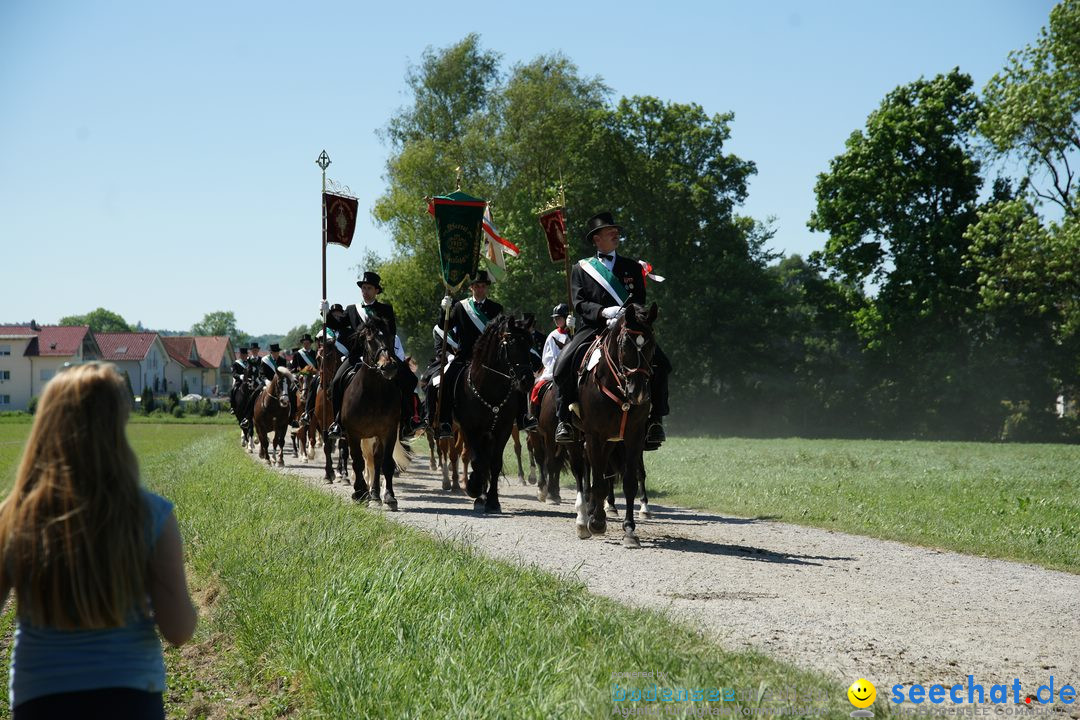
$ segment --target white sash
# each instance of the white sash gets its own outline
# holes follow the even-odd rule
[[[621,297],[611,284],[592,264],[589,259],[580,259],[579,266],[607,292],[611,295],[617,305],[622,305],[626,299]]]

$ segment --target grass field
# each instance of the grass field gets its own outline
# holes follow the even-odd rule
[[[194,653],[169,651],[169,717],[204,717],[212,710],[230,717],[610,717],[612,673],[661,670],[671,687],[730,688],[752,695],[745,705],[756,705],[762,689],[794,686],[827,699],[831,717],[847,715],[843,689],[816,674],[804,672],[753,653],[728,653],[692,631],[653,613],[630,610],[587,593],[582,585],[484,558],[460,545],[440,542],[254,464],[238,447],[234,432],[212,427],[139,425],[129,428],[148,486],[175,500],[196,587],[213,609],[197,635]],[[0,427],[0,477],[10,483],[18,443],[29,428]],[[10,612],[5,621],[10,644]]]
[[[992,557],[1022,561],[1080,574],[1080,446],[1060,445],[781,439],[710,439],[677,437],[669,439],[659,451],[644,454],[651,502],[782,521]],[[517,466],[509,443],[504,458],[504,472],[516,482]],[[565,498],[574,485],[573,477],[565,471],[559,481]],[[616,497],[621,506],[622,485],[616,482]]]

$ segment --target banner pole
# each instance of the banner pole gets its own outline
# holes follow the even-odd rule
[[[451,302],[444,312],[443,325],[442,350],[439,360],[440,364],[439,371],[439,379],[440,377],[436,406],[436,414],[432,421],[436,428],[441,421],[441,411],[443,399],[444,378],[449,345],[449,326],[450,312],[453,306]],[[451,298],[451,287],[443,280],[445,296],[443,297]]]
[[[322,307],[326,308],[328,295],[327,290],[326,263],[327,237],[327,220],[325,199],[326,187],[326,170],[331,161],[325,150],[323,150],[316,162],[322,171],[322,193],[321,197],[322,217]],[[323,314],[323,319],[325,323],[326,311],[324,309]]]

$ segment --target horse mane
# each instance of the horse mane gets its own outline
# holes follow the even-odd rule
[[[507,315],[500,315],[489,323],[473,347],[472,358],[472,364],[486,364],[493,361],[499,345],[499,338],[511,322],[511,318]]]

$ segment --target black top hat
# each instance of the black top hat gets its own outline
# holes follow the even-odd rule
[[[567,317],[569,314],[569,306],[565,303],[561,303],[553,308],[551,317]]]
[[[365,284],[367,284],[374,286],[379,294],[384,290],[381,285],[381,278],[377,273],[369,271],[365,271],[362,278],[356,282],[359,287]]]
[[[273,343],[269,346],[269,350],[272,352],[279,352],[280,348],[278,343]]]
[[[600,212],[588,219],[586,225],[585,244],[592,242],[592,236],[599,230],[609,227],[613,227],[618,228],[620,234],[623,230],[622,226],[618,225],[610,212]]]
[[[257,351],[261,348],[257,342],[252,342],[250,345],[250,349],[256,351]]]
[[[289,352],[293,354],[299,352],[300,348],[301,347],[292,347]]]
[[[482,269],[477,272],[476,277],[471,280],[470,285],[481,284],[486,284],[490,285],[492,281],[487,270]]]
[[[312,338],[309,333],[305,333],[301,338],[301,342],[314,342]]]
[[[249,348],[241,346],[238,351],[241,356],[249,354],[248,353],[248,349]]]

